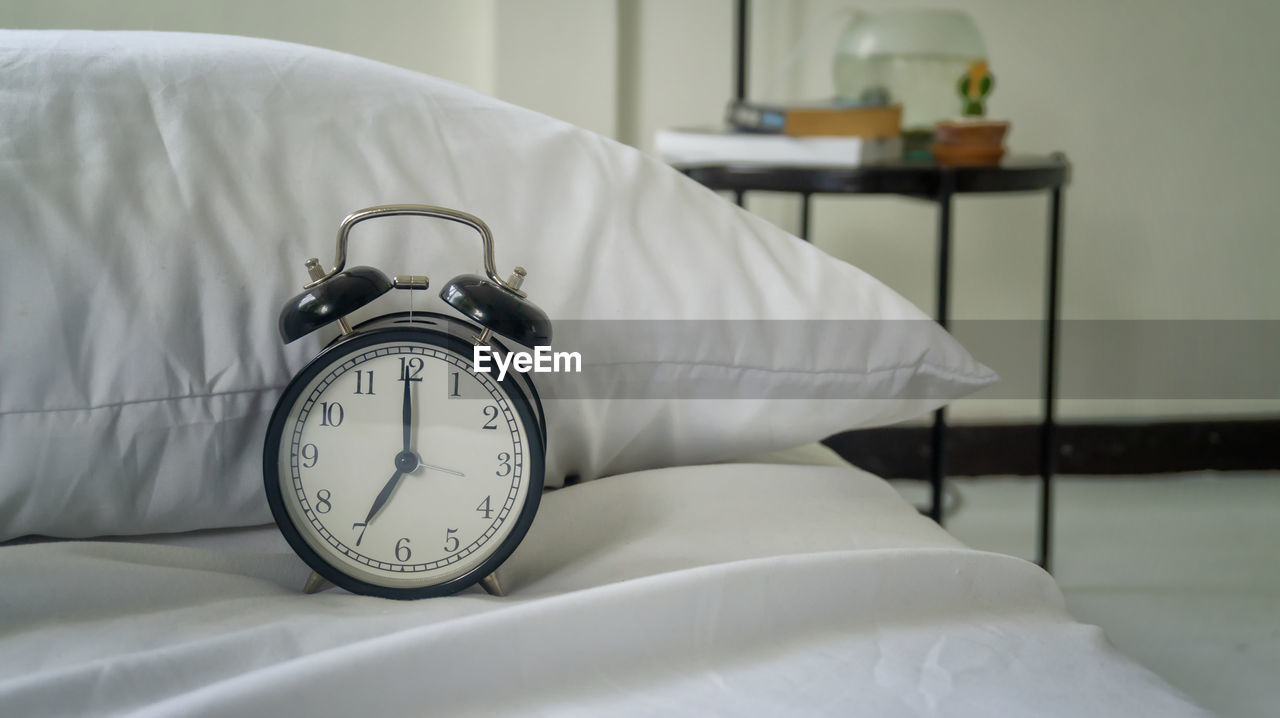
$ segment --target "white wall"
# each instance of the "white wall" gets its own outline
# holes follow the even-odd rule
[[[866,10],[913,4],[965,8],[983,30],[998,83],[988,113],[1014,121],[1009,143],[1014,152],[1066,151],[1075,173],[1066,200],[1062,309],[1066,318],[1280,318],[1280,200],[1280,145],[1275,130],[1280,112],[1280,41],[1280,3],[1263,0],[1089,0],[1022,2],[1014,0],[857,1]],[[732,89],[733,0],[377,0],[357,4],[325,0],[115,0],[10,0],[0,7],[0,26],[22,27],[149,28],[255,35],[329,47],[445,77],[647,149],[660,126],[717,123]],[[956,204],[952,310],[956,318],[1035,318],[1041,313],[1046,203],[1042,196],[965,197]],[[814,200],[815,244],[866,269],[925,308],[933,307],[935,215],[929,205],[903,199],[824,197]],[[831,52],[844,20],[841,0],[753,0],[751,92],[796,99],[829,96]],[[1276,401],[1066,401],[1060,413],[1067,418],[1280,412]],[[953,410],[960,417],[1034,417],[1035,402],[969,400]],[[797,228],[797,201],[756,194],[749,207],[789,230]],[[806,33],[811,39],[802,61],[788,68],[785,60]],[[1064,363],[1085,361],[1088,347],[1063,346]],[[1121,371],[1142,372],[1150,359],[1136,351]],[[1256,367],[1269,367],[1272,356],[1249,357]]]
[[[1003,0],[905,2],[861,0],[855,5],[869,11],[906,5],[953,6],[969,11],[985,35],[998,84],[988,114],[1013,120],[1009,146],[1017,153],[1068,152],[1073,164],[1073,182],[1066,196],[1062,316],[1074,319],[1280,319],[1280,204],[1273,197],[1280,189],[1280,143],[1276,137],[1280,85],[1273,69],[1280,67],[1280,3],[1257,1],[1080,0],[1056,3]],[[1038,196],[966,197],[956,203],[951,309],[956,318],[1037,318],[1043,310],[1046,199]],[[925,203],[905,199],[829,197],[815,199],[812,232],[816,245],[873,273],[926,309],[934,307],[935,212]],[[835,0],[753,1],[751,95],[776,99],[818,98],[832,94],[830,61],[850,3]],[[651,21],[644,66],[652,72],[681,65],[706,65],[706,77],[690,78],[681,97],[700,97],[673,104],[652,91],[641,106],[641,146],[647,146],[657,127],[714,121],[731,86],[723,69],[731,58],[730,2],[723,2],[720,36],[697,48],[674,41],[679,30]],[[1278,412],[1280,402],[1237,400],[1065,401],[1059,407],[1064,418],[1173,416]],[[961,418],[1031,418],[1038,411],[1035,401],[968,400],[958,403],[952,413]],[[798,199],[757,195],[748,206],[788,229],[798,230]],[[1275,375],[1273,354],[1234,358],[1258,376]],[[1160,371],[1138,347],[1117,372]],[[1087,363],[1090,346],[1062,346],[1064,369]],[[784,72],[796,41],[808,36],[799,64]],[[669,69],[650,81],[651,88],[681,76]],[[680,10],[652,3],[673,26]],[[1038,368],[1038,357],[1020,358]]]
[[[618,3],[583,0],[497,0],[494,48],[496,79],[492,94],[512,103],[567,120],[579,126],[610,136],[618,136],[618,109],[616,98],[618,83]]]
[[[336,0],[4,0],[0,5],[0,27],[34,29],[153,30],[201,32],[263,37],[329,48],[440,76],[491,93],[495,83],[495,0],[375,0],[367,3]]]
[[[1280,318],[1280,285],[1274,279],[1280,256],[1273,196],[1279,186],[1280,142],[1275,141],[1280,88],[1274,69],[1280,66],[1280,3],[1257,0],[1158,0],[1043,2],[933,0],[927,4],[965,8],[984,32],[998,83],[988,113],[1014,121],[1009,145],[1017,152],[1067,151],[1074,164],[1074,180],[1068,198],[1065,315],[1078,318]],[[1039,309],[1038,293],[1042,201],[994,198],[960,204],[955,314],[972,317],[1035,316]],[[864,211],[857,202],[840,201],[822,219],[819,241],[838,255],[854,257],[922,302],[929,296],[929,278],[909,256],[924,258],[931,246],[903,248],[903,226],[922,229],[901,204]],[[830,94],[829,60],[839,28],[824,32],[795,96]],[[807,22],[847,5],[837,0],[804,1]],[[864,8],[923,4],[859,0]]]

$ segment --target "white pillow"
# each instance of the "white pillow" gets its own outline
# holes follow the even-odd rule
[[[0,357],[5,371],[0,405],[0,539],[33,533],[67,536],[140,533],[262,523],[270,520],[260,481],[264,423],[284,383],[321,347],[319,336],[282,346],[275,327],[279,308],[307,280],[301,261],[315,255],[328,267],[335,228],[347,212],[375,204],[418,202],[458,208],[481,216],[494,229],[499,270],[528,267],[527,291],[556,323],[582,319],[751,320],[867,319],[856,332],[826,332],[820,324],[762,324],[800,338],[744,342],[721,322],[687,340],[650,343],[624,332],[586,359],[596,370],[590,391],[548,402],[548,484],[573,473],[585,479],[649,467],[716,460],[803,443],[846,429],[904,420],[987,384],[994,376],[908,302],[868,276],[742,211],[651,158],[605,138],[443,81],[342,54],[283,43],[195,34],[0,31],[0,308]],[[480,267],[479,243],[461,227],[409,218],[362,224],[353,235],[350,263],[374,265],[390,273],[429,273],[436,283]],[[634,382],[638,366],[656,367],[668,391],[697,376],[717,387],[711,400],[637,399]],[[372,309],[394,310],[408,299],[396,291]],[[419,307],[445,311],[441,301],[418,293]],[[815,399],[832,396],[880,398],[845,401]]]

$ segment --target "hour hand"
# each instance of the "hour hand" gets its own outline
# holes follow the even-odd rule
[[[404,474],[402,470],[397,470],[386,483],[375,499],[373,504],[363,524],[367,526],[386,503],[393,492],[397,484]]]

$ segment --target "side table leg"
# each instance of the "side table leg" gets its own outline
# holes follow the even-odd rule
[[[1039,539],[1037,563],[1048,571],[1052,571],[1052,552],[1054,496],[1053,477],[1056,466],[1057,451],[1055,413],[1057,330],[1058,326],[1058,303],[1061,243],[1061,188],[1053,188],[1049,202],[1049,230],[1047,254],[1045,342],[1044,357],[1043,417],[1041,431],[1040,461],[1041,483]]]
[[[805,192],[801,194],[801,206],[800,229],[799,237],[806,241],[811,241],[810,236],[810,193]]]
[[[936,319],[944,329],[949,326],[948,302],[949,290],[952,186],[953,178],[949,172],[943,172],[938,198],[937,310]],[[930,517],[942,526],[943,521],[944,485],[946,475],[947,435],[945,408],[939,408],[935,413],[931,436],[931,462],[930,473],[931,495]]]
[[[946,470],[946,434],[947,430],[945,414],[945,409],[940,408],[935,411],[931,435],[931,458],[930,475],[931,495],[929,515],[939,526],[943,524],[944,485]]]

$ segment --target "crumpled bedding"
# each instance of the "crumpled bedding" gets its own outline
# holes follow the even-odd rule
[[[493,598],[477,590],[447,598],[405,603],[357,596],[334,589],[310,596],[299,591],[308,572],[272,527],[113,540],[23,543],[0,546],[0,715],[552,715],[1201,716],[1207,714],[1147,670],[1117,653],[1098,629],[1072,620],[1052,579],[1037,567],[1015,558],[967,549],[907,505],[882,480],[850,467],[727,464],[654,470],[549,491],[529,536],[499,575],[510,595]]]

